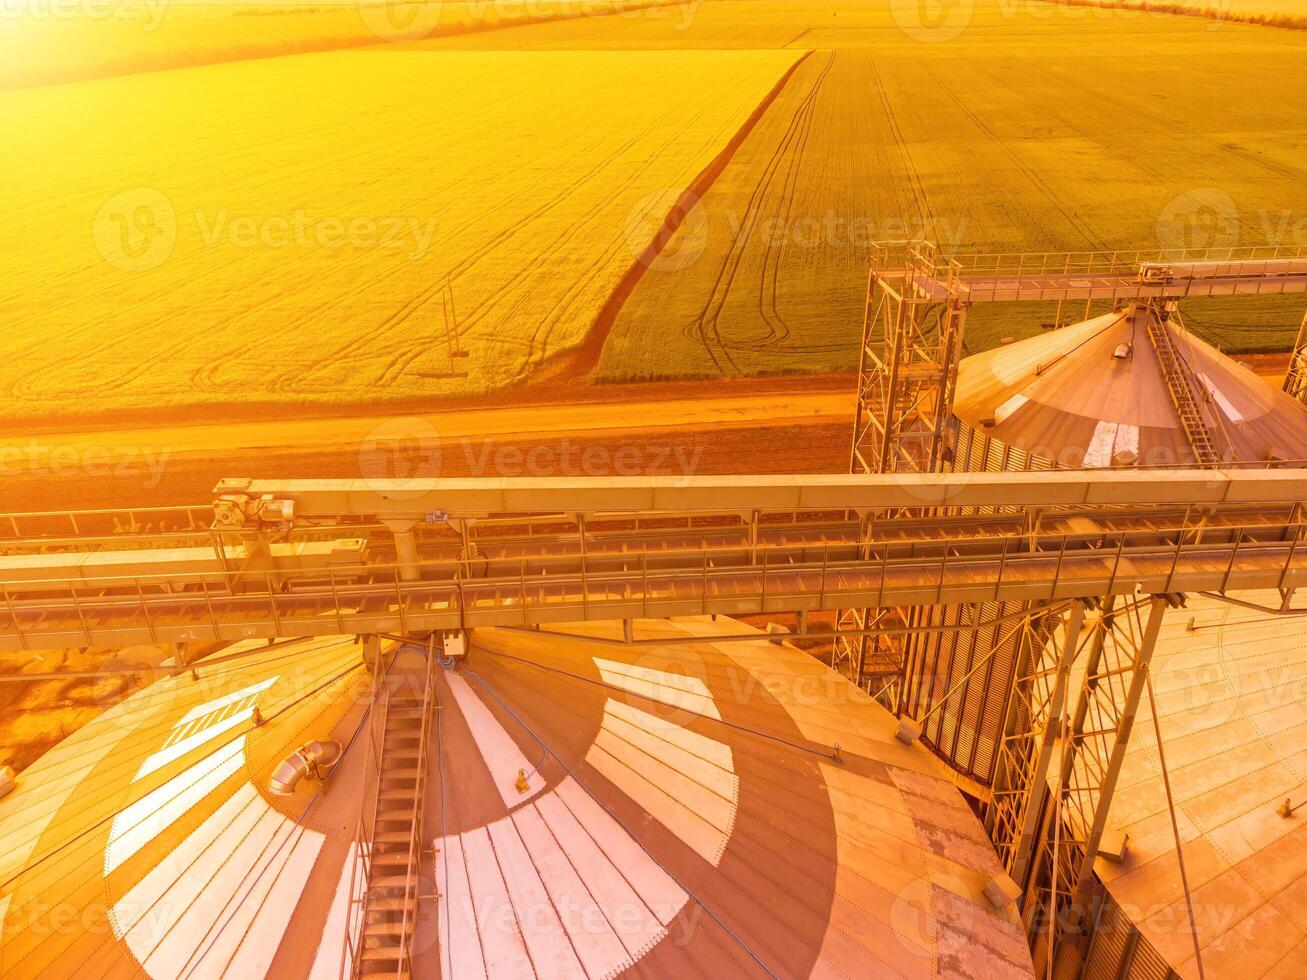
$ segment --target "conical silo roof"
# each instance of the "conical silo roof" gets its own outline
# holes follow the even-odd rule
[[[423,867],[413,948],[415,974],[434,977],[787,976],[1029,976],[1030,960],[1015,907],[994,908],[984,890],[1000,866],[975,817],[928,750],[896,741],[894,719],[855,687],[804,653],[768,641],[716,642],[751,630],[734,621],[705,619],[638,622],[640,646],[622,645],[620,625],[579,627],[601,642],[507,631],[479,631],[466,661],[434,672],[435,711],[422,827]],[[368,681],[358,645],[347,639],[290,643],[153,684],[72,736],[19,776],[19,789],[0,803],[0,971],[6,977],[71,976],[91,965],[98,976],[336,977],[349,974],[350,898],[360,896],[357,832],[366,801]],[[344,744],[344,759],[323,784],[305,780],[289,798],[269,794],[269,777],[289,752],[315,738]]]
[[[1062,466],[1169,465],[1194,463],[1194,454],[1168,385],[1168,375],[1149,335],[1149,319],[1159,316],[1153,308],[1142,304],[969,357],[960,365],[954,411],[961,421],[1001,442]],[[1226,460],[1251,462],[1307,460],[1307,407],[1271,387],[1256,374],[1182,329],[1174,319],[1156,319],[1187,370],[1190,391],[1210,424],[1220,456]]]

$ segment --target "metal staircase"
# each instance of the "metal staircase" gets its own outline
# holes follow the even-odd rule
[[[420,898],[422,847],[421,826],[428,760],[430,720],[433,709],[433,651],[428,649],[423,669],[389,671],[377,688],[372,729],[376,777],[371,824],[360,823],[360,849],[363,880],[362,894],[355,900],[358,915],[350,932],[358,937],[354,947],[353,976],[404,977],[412,976],[411,949]]]
[[[1149,308],[1146,313],[1148,335],[1163,371],[1168,390],[1197,463],[1204,466],[1219,465],[1222,461],[1215,434],[1204,416],[1194,393],[1196,382],[1188,365],[1176,349],[1171,332],[1166,323],[1154,308]]]

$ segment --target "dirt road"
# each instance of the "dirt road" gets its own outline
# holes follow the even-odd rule
[[[447,403],[349,415],[157,425],[143,420],[129,427],[86,424],[67,431],[21,430],[0,434],[0,511],[38,510],[204,502],[222,477],[592,476],[701,473],[846,472],[855,382],[847,374],[764,379],[601,386],[552,383],[458,407]],[[1276,388],[1286,367],[1284,355],[1241,358]]]
[[[227,476],[333,477],[484,476],[588,476],[740,472],[839,471],[845,467],[852,405],[851,379],[836,379],[817,386],[810,380],[714,384],[715,397],[694,397],[678,385],[664,388],[674,397],[656,398],[648,385],[634,398],[626,385],[608,390],[609,400],[543,401],[399,414],[163,426],[0,436],[0,474],[4,487],[3,511],[203,502],[218,479]]]

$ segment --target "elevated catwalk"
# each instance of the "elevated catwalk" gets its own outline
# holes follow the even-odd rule
[[[0,649],[236,640],[248,638],[435,630],[668,616],[789,612],[1019,599],[1044,602],[1090,595],[1297,587],[1307,574],[1301,503],[1307,496],[1302,470],[1200,472],[1104,472],[575,480],[322,481],[226,482],[218,489],[258,510],[266,495],[294,508],[297,523],[252,521],[252,525],[113,535],[87,529],[119,518],[115,514],[10,515],[0,568]],[[169,567],[180,541],[221,542],[240,543],[241,560],[212,571]],[[311,560],[301,549],[280,560],[265,542],[316,535],[340,542]],[[121,570],[104,559],[89,576],[76,555],[131,544]],[[973,511],[954,517],[911,517],[930,506]],[[141,550],[157,549],[157,565],[143,574]],[[991,509],[1018,505],[1029,509],[1016,521]],[[56,563],[56,570],[34,575],[31,562]]]

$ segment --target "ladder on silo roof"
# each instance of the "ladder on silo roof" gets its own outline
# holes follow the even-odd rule
[[[421,894],[422,818],[428,760],[430,723],[434,697],[434,649],[428,649],[422,677],[413,672],[388,675],[377,690],[374,711],[379,710],[380,743],[374,747],[377,770],[370,841],[365,850],[363,891],[358,901],[363,917],[354,953],[354,976],[383,977],[412,977],[411,949]],[[392,688],[407,681],[399,694]],[[422,686],[414,695],[415,681]]]
[[[1194,395],[1194,386],[1196,382],[1188,365],[1176,349],[1171,332],[1156,310],[1150,309],[1146,316],[1148,335],[1161,366],[1170,397],[1197,463],[1206,466],[1219,465],[1221,456],[1213,430],[1208,424]]]

